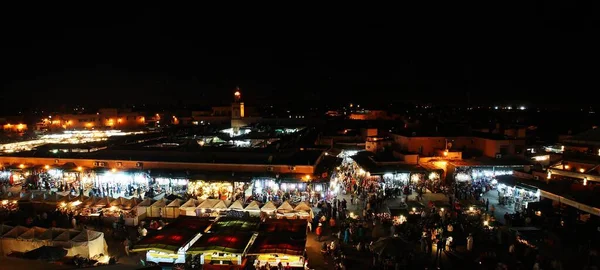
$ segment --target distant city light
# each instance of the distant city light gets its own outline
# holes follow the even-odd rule
[[[520,110],[524,110],[527,108],[525,106],[521,106],[520,109]]]

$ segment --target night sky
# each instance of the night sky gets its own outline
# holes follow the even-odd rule
[[[382,7],[375,13],[359,9],[351,11],[338,9],[316,12],[297,9],[250,11],[217,11],[200,7],[99,7],[74,9],[2,10],[2,57],[2,105],[4,111],[17,107],[32,107],[45,104],[119,105],[124,103],[197,104],[227,103],[236,85],[241,86],[247,102],[275,102],[341,103],[356,100],[367,102],[392,102],[413,100],[456,103],[477,102],[527,101],[534,103],[596,103],[584,91],[598,91],[598,20],[597,7],[563,3],[559,6],[485,7],[455,6],[438,10]],[[16,97],[24,103],[14,102]]]

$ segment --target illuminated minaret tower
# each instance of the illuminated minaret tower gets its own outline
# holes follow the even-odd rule
[[[236,90],[234,93],[234,101],[232,104],[231,125],[234,134],[239,134],[239,131],[241,127],[245,126],[243,119],[244,117],[244,104],[241,100],[241,95],[240,88],[236,86]]]

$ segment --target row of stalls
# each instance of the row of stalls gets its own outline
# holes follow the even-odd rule
[[[158,263],[179,264],[202,265],[202,269],[243,269],[249,266],[251,261],[256,265],[263,266],[268,263],[272,266],[276,266],[280,261],[285,267],[288,263],[290,267],[304,267],[305,261],[305,254],[307,221],[299,219],[267,219],[262,222],[258,217],[221,217],[213,221],[205,217],[181,217],[160,230],[148,235],[137,243],[132,250],[136,252],[145,252],[147,261]]]
[[[45,246],[61,247],[67,251],[67,256],[73,256],[78,255],[87,258],[99,257],[102,254],[108,254],[107,249],[107,245],[102,232],[87,230],[78,230],[54,228],[48,229],[37,227],[28,228],[21,226],[12,227],[5,225],[0,225],[0,254],[4,256],[17,253],[24,253]]]
[[[62,165],[38,165],[16,164],[4,167],[0,174],[0,182],[5,181],[13,185],[27,184],[28,188],[56,192],[71,192],[76,195],[82,192],[86,195],[117,197],[151,197],[155,198],[160,194],[171,194],[182,195],[187,193],[193,197],[205,200],[209,198],[228,200],[245,199],[253,195],[280,197],[284,194],[289,195],[293,202],[307,201],[313,197],[319,199],[325,196],[328,189],[328,184],[323,182],[314,182],[308,183],[311,177],[306,175],[297,176],[284,176],[274,175],[257,176],[253,174],[234,173],[221,175],[215,174],[207,175],[181,170],[154,169],[150,170],[134,169],[124,169],[100,167],[89,168],[80,166],[74,163],[67,163]]]
[[[299,219],[312,219],[314,216],[312,209],[306,202],[301,202],[295,205],[293,205],[286,201],[279,205],[276,205],[272,200],[262,205],[257,201],[252,201],[245,205],[241,199],[233,202],[226,200],[209,199],[203,200],[190,199],[179,207],[179,215],[205,217],[217,217],[223,212],[234,211],[248,213],[249,216],[267,216],[276,218]]]

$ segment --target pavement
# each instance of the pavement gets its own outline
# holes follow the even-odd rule
[[[466,251],[458,247],[456,252],[442,252],[440,258],[436,259],[435,254],[436,248],[434,247],[432,254],[417,253],[415,260],[416,265],[431,269],[467,269],[467,266],[472,262],[470,257],[463,255]],[[315,235],[312,231],[307,238],[307,242],[306,249],[309,260],[309,265],[311,269],[334,269],[333,263],[330,257],[325,258],[321,253],[321,248],[322,242],[318,242]],[[366,252],[358,252],[350,246],[341,245],[347,257],[346,264],[347,269],[367,269],[372,268],[372,257],[370,253]],[[419,202],[426,205],[431,201],[447,201],[448,199],[444,194],[427,192],[423,196],[423,200]],[[358,215],[362,214],[363,203],[353,204],[349,204],[350,200],[350,195],[338,195],[338,199],[345,198],[348,202],[348,212],[352,212]],[[385,211],[390,208],[398,208],[404,199],[404,196],[386,201],[380,212]],[[336,239],[328,234],[324,234],[323,241],[329,242]],[[408,201],[415,201],[418,194],[414,193],[408,196]],[[314,208],[315,215],[321,210],[317,208]],[[416,245],[415,250],[420,249]]]

